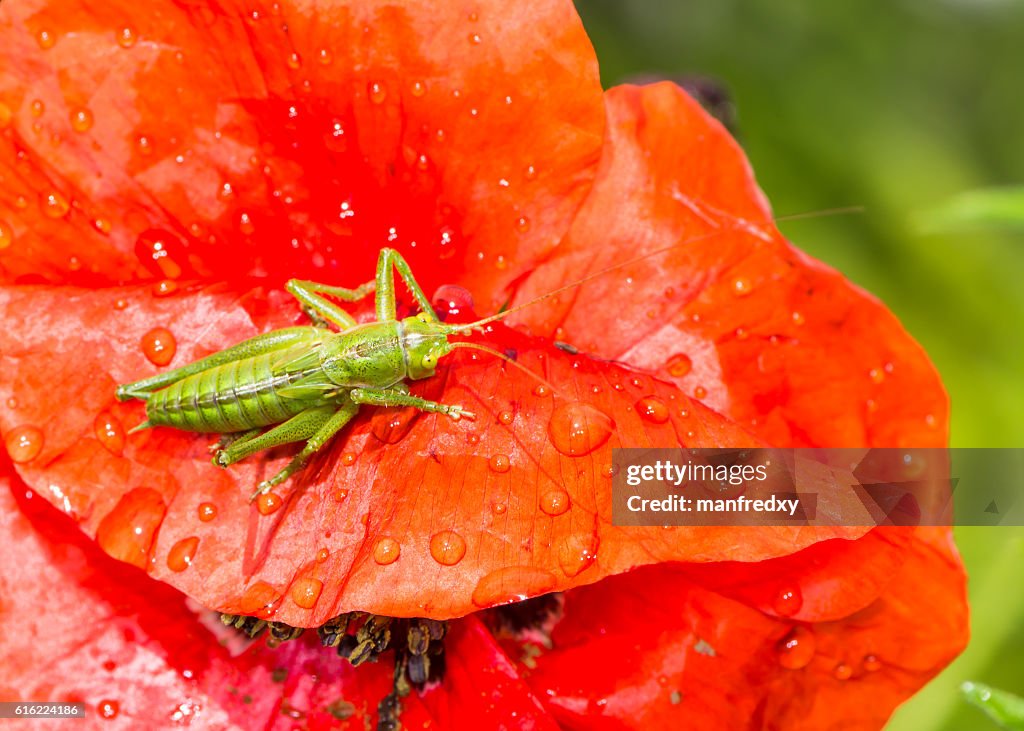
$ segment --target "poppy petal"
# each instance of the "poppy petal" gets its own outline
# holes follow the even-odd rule
[[[583,350],[630,363],[670,380],[774,446],[945,446],[949,404],[937,374],[924,353],[883,305],[825,266],[794,249],[780,235],[741,149],[720,124],[675,85],[664,83],[642,87],[617,87],[607,92],[608,136],[598,180],[559,252],[536,270],[516,294],[520,303],[612,266],[627,265],[599,276],[553,302],[523,310],[514,317],[540,335],[555,333]]]
[[[907,560],[886,592],[870,605],[842,619],[809,625],[773,618],[671,574],[663,566],[649,567],[567,593],[564,616],[552,633],[553,649],[532,653],[534,669],[524,669],[530,683],[564,728],[604,729],[690,727],[713,729],[764,728],[808,729],[833,728],[839,719],[847,729],[879,729],[897,704],[906,699],[961,651],[967,642],[965,575],[947,529],[919,529],[909,546]]]
[[[5,280],[107,285],[136,278],[236,280],[248,276],[348,279],[349,271],[371,271],[378,249],[388,245],[404,251],[429,289],[454,278],[475,291],[480,302],[503,302],[502,290],[561,239],[593,179],[600,153],[604,116],[596,58],[571,2],[492,0],[466,5],[376,0],[319,3],[279,2],[46,4],[42,0],[2,6],[0,30],[5,40],[0,56],[0,219],[6,246],[0,246],[0,276]]]
[[[115,386],[161,370],[146,359],[144,342],[158,327],[177,340],[170,366],[181,365],[269,328],[294,325],[302,315],[283,292],[237,294],[213,288],[167,298],[152,297],[145,288],[88,291],[68,288],[25,287],[0,289],[0,311],[5,321],[22,324],[0,335],[5,361],[0,397],[14,404],[0,419],[9,446],[26,429],[37,429],[38,450],[19,456],[19,471],[44,497],[71,514],[111,554],[144,568],[212,608],[241,614],[274,613],[275,619],[299,626],[315,626],[344,611],[359,609],[392,616],[452,617],[511,600],[596,581],[606,575],[658,561],[755,561],[791,554],[824,539],[861,537],[866,528],[622,528],[611,525],[611,450],[616,447],[758,445],[745,431],[667,384],[609,362],[577,356],[499,325],[477,342],[516,359],[516,367],[475,351],[450,354],[433,377],[414,383],[414,394],[444,403],[460,404],[479,415],[475,422],[404,410],[367,408],[299,478],[282,486],[273,501],[252,505],[246,500],[258,484],[284,465],[292,451],[278,450],[221,470],[210,465],[209,438],[162,427],[125,438],[124,429],[144,419],[141,404],[116,404]],[[636,405],[657,401],[665,416],[651,421]],[[296,597],[313,579],[319,591],[315,601]],[[217,507],[215,520],[204,519],[207,504]],[[190,551],[190,565],[176,560]],[[110,442],[110,426],[122,439]]]

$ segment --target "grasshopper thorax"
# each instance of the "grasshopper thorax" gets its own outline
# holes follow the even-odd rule
[[[454,349],[448,338],[451,328],[432,320],[425,312],[401,320],[401,345],[405,358],[408,377],[412,379],[423,379],[434,376],[438,361]]]

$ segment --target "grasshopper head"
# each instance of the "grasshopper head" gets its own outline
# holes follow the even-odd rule
[[[415,316],[406,318],[402,322],[404,330],[403,347],[406,354],[408,375],[411,379],[421,379],[434,376],[438,360],[453,350],[453,346],[447,339],[451,328],[433,321],[423,312]]]

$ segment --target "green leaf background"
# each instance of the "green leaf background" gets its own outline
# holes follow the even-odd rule
[[[809,0],[718,0],[700,3],[677,0],[579,0],[577,4],[597,50],[606,87],[644,74],[669,78],[698,74],[721,80],[730,91],[737,112],[738,135],[778,216],[845,206],[864,206],[864,213],[782,223],[790,240],[884,300],[928,351],[942,374],[953,403],[952,447],[1024,447],[1024,85],[1024,2],[1013,0],[864,0],[854,3],[822,3]],[[964,681],[977,681],[1024,696],[1024,528],[958,528],[956,538],[969,569],[973,637],[966,652],[893,716],[888,731],[944,731],[997,728],[958,691]]]

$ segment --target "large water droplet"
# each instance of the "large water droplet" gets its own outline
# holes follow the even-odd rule
[[[385,85],[380,82],[372,82],[368,84],[368,97],[372,104],[380,104],[384,102],[387,96],[387,90]]]
[[[387,565],[395,562],[399,557],[401,549],[400,544],[395,540],[389,537],[385,537],[378,540],[375,545],[373,551],[373,558],[376,563],[380,565]]]
[[[641,417],[650,422],[657,424],[662,424],[669,420],[669,411],[667,405],[659,398],[652,396],[648,396],[639,400],[634,406]]]
[[[57,191],[51,191],[40,196],[40,208],[44,216],[54,220],[62,218],[66,216],[70,209],[70,205],[67,199]]]
[[[563,540],[558,549],[558,558],[560,567],[567,577],[575,577],[594,563],[596,559],[599,546],[599,537],[595,534],[586,535],[582,534],[571,534]]]
[[[586,455],[604,444],[610,437],[615,425],[611,418],[593,406],[580,402],[574,402],[559,406],[553,412],[548,425],[549,436],[556,449],[564,454],[575,457]]]
[[[208,502],[203,502],[198,506],[197,510],[200,521],[205,522],[210,522],[216,517],[218,510],[215,504]]]
[[[432,536],[430,542],[430,554],[439,563],[446,566],[451,566],[460,562],[466,553],[466,542],[462,536],[452,531],[442,531]]]
[[[492,455],[489,461],[489,466],[492,471],[499,473],[506,473],[510,468],[510,459],[507,455],[501,454]]]
[[[182,268],[176,259],[183,256],[182,246],[178,238],[172,233],[158,229],[148,229],[139,235],[135,244],[135,254],[146,269],[156,276],[171,279],[178,279],[182,274]]]
[[[772,606],[777,615],[784,617],[789,617],[798,613],[802,607],[803,603],[802,594],[798,586],[785,586],[779,589],[772,602]]]
[[[271,492],[267,492],[259,495],[256,500],[256,506],[259,513],[264,516],[269,515],[277,511],[283,505],[283,501],[281,497],[275,493]]]
[[[141,339],[142,350],[147,359],[155,365],[160,366],[166,366],[172,361],[176,352],[176,340],[170,331],[162,327],[157,327],[147,332]]]
[[[121,456],[125,445],[126,436],[122,425],[119,419],[108,411],[103,411],[94,418],[94,434],[101,445],[111,453],[117,456]]]
[[[175,572],[181,572],[187,569],[191,565],[199,543],[199,538],[195,536],[190,536],[175,543],[169,551],[166,562],[169,569]]]
[[[796,626],[777,646],[779,663],[785,668],[792,670],[796,670],[806,667],[814,657],[816,644],[814,635],[810,629],[802,626]]]
[[[103,518],[98,527],[96,539],[102,549],[113,557],[143,569],[147,568],[151,560],[151,552],[156,533],[165,516],[166,506],[160,493],[151,488],[139,487],[131,490],[122,497],[111,511]]]
[[[839,663],[834,669],[833,674],[836,679],[842,681],[848,680],[852,677],[853,671],[852,667],[845,663]]]
[[[296,580],[292,586],[290,593],[293,602],[300,607],[306,609],[311,609],[316,605],[321,595],[323,588],[323,582],[317,579],[310,577],[305,577]]]
[[[551,591],[556,585],[555,575],[543,568],[528,566],[512,566],[496,570],[483,577],[476,586],[471,597],[474,605],[483,608],[516,602]]]
[[[686,376],[692,369],[692,360],[688,355],[679,353],[670,357],[667,363],[667,369],[670,375],[677,378]]]
[[[248,615],[266,618],[276,611],[276,606],[281,602],[281,593],[271,585],[263,581],[257,581],[247,589],[241,599],[240,604],[241,613]]]
[[[102,699],[97,704],[97,712],[100,717],[104,719],[111,719],[115,718],[119,715],[120,707],[118,701],[110,699]]]
[[[36,458],[43,448],[44,438],[43,432],[39,428],[29,425],[22,425],[10,430],[6,435],[5,442],[7,451],[12,461],[16,463],[26,463]]]
[[[94,120],[92,112],[86,108],[78,108],[71,111],[70,116],[71,126],[76,132],[83,133],[87,131],[93,126]]]
[[[442,285],[437,289],[432,299],[432,303],[440,318],[447,322],[461,322],[466,321],[473,316],[474,302],[472,295],[467,289],[454,285]]]
[[[548,515],[555,516],[561,515],[568,511],[571,506],[571,500],[569,495],[563,490],[553,490],[542,495],[539,501],[541,510]]]
[[[750,294],[752,290],[752,287],[749,281],[745,278],[739,277],[734,280],[732,285],[733,293],[737,296],[742,297]]]
[[[419,413],[415,407],[407,407],[401,410],[395,409],[386,409],[375,414],[371,420],[371,431],[378,440],[386,444],[396,444],[406,436],[412,427]]]

